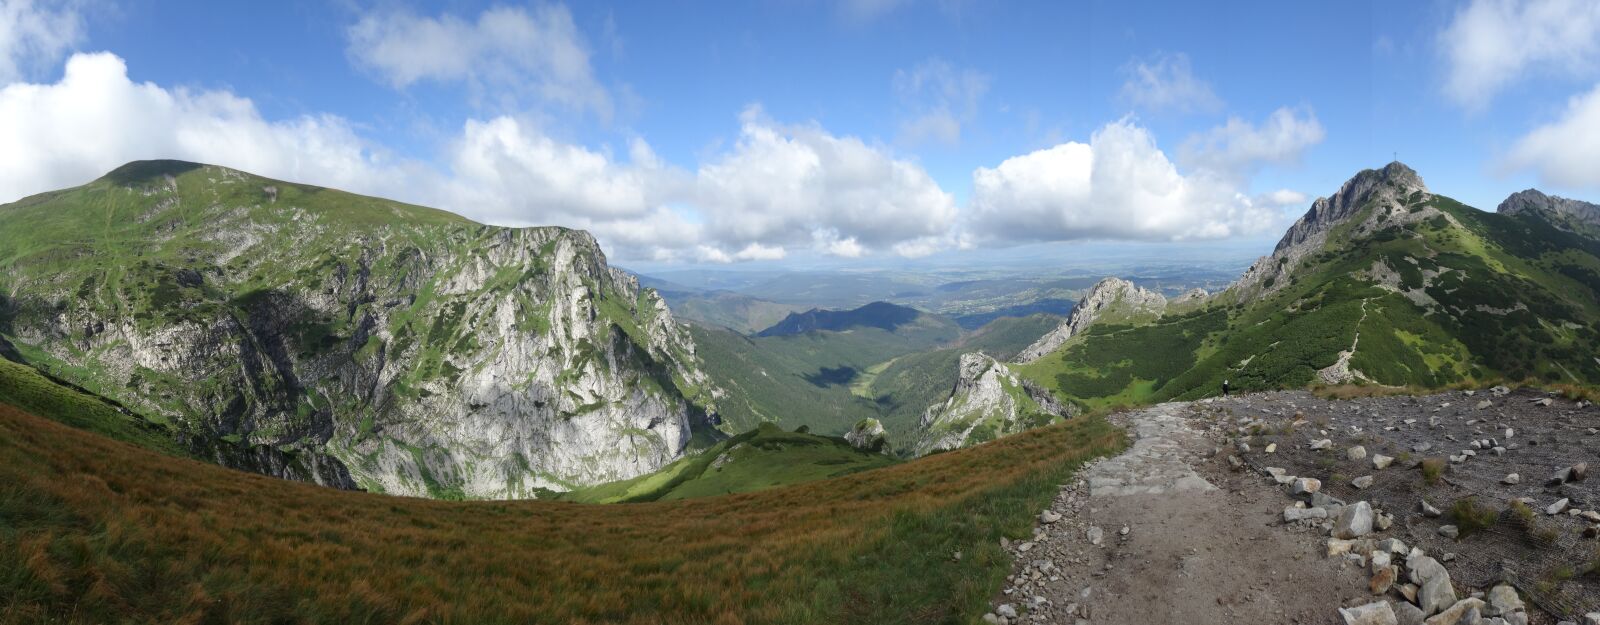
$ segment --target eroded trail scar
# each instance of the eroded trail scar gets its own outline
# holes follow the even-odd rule
[[[1131,448],[1120,456],[1098,463],[1084,472],[1092,497],[1214,491],[1216,487],[1198,474],[1183,458],[1185,450],[1203,447],[1201,434],[1189,426],[1178,414],[1188,404],[1170,403],[1142,411],[1127,421],[1126,426],[1133,441]]]

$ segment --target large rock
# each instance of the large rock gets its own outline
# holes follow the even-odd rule
[[[1448,574],[1440,574],[1432,577],[1422,584],[1418,596],[1419,607],[1427,614],[1435,615],[1459,605],[1457,601],[1457,596]],[[1455,624],[1455,617],[1441,622]],[[1431,624],[1435,621],[1431,618],[1427,622]],[[1480,608],[1482,602],[1478,601]]]
[[[1457,625],[1469,611],[1480,610],[1484,607],[1484,601],[1474,598],[1467,598],[1454,603],[1443,609],[1438,613],[1424,621],[1425,625]],[[1429,611],[1424,606],[1424,612]]]
[[[1388,601],[1379,601],[1351,608],[1340,608],[1339,613],[1345,625],[1398,625],[1397,618]]]
[[[1435,559],[1418,553],[1407,559],[1406,566],[1409,578],[1411,582],[1420,586],[1435,577],[1448,576],[1447,570]]]
[[[1394,605],[1394,609],[1397,619],[1397,625],[1423,625],[1427,615],[1423,613],[1421,609],[1410,603],[1400,602]]]
[[[1342,539],[1351,539],[1370,534],[1373,528],[1373,510],[1366,501],[1359,501],[1354,504],[1346,506],[1341,511],[1334,523],[1333,536]]]

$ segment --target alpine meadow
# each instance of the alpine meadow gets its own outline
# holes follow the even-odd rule
[[[1362,625],[1600,625],[1600,341],[1600,149],[1600,4],[1563,0],[1449,0],[1435,3],[1243,4],[892,1],[653,3],[474,0],[261,4],[105,0],[0,0],[0,623],[353,623],[1142,625],[1175,622]]]

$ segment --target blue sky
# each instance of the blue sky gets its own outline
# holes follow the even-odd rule
[[[1094,241],[1208,241],[1229,249],[1266,247],[1317,196],[1330,194],[1355,171],[1399,158],[1419,170],[1433,190],[1489,210],[1510,192],[1532,186],[1581,199],[1600,199],[1600,149],[1600,11],[1595,3],[1563,0],[1386,3],[928,2],[906,0],[518,3],[295,2],[256,3],[0,0],[0,152],[0,201],[84,181],[132,158],[185,158],[449,208],[480,220],[511,225],[555,224],[591,229],[615,257],[640,263],[781,263],[823,258],[860,263],[1040,243],[1076,245]]]

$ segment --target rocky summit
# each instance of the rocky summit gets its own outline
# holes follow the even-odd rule
[[[702,373],[693,342],[660,298],[611,266],[590,234],[562,228],[506,228],[481,225],[441,211],[264,178],[222,167],[172,161],[134,162],[82,187],[36,196],[0,208],[7,223],[31,226],[4,230],[0,312],[22,360],[38,369],[114,400],[170,430],[202,457],[272,475],[395,494],[441,497],[514,498],[646,474],[682,456],[697,432],[714,433],[713,390]]]

